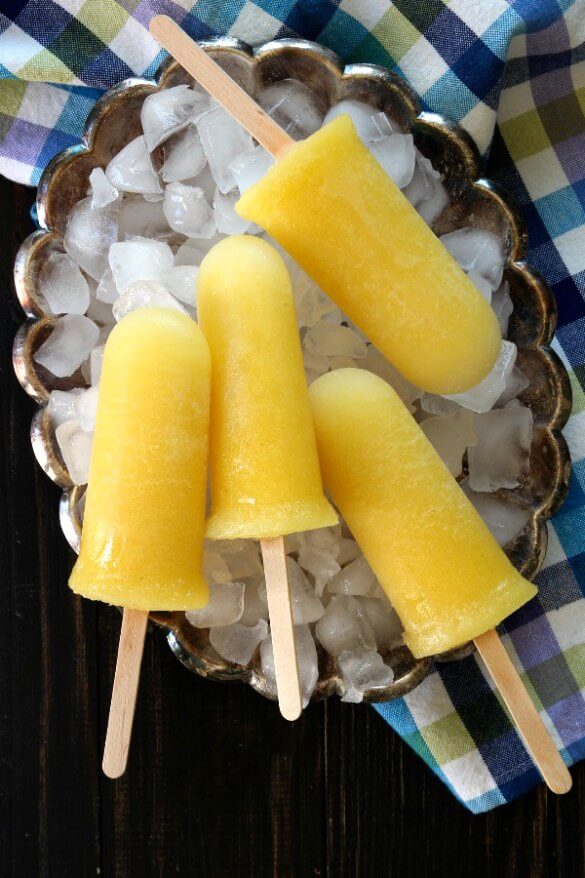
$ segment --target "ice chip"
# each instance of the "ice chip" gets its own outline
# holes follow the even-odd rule
[[[530,382],[528,378],[518,367],[514,367],[507,378],[506,387],[497,401],[498,407],[502,407],[512,400],[517,398],[521,393],[529,387]]]
[[[380,588],[377,596],[365,596],[356,598],[365,617],[373,629],[378,650],[383,653],[401,637],[403,629],[397,614]]]
[[[86,198],[76,204],[69,215],[63,241],[65,250],[81,269],[96,280],[100,279],[107,267],[107,257],[110,246],[117,239],[118,227],[119,203],[117,202],[99,210],[91,209],[90,199]]]
[[[42,265],[39,275],[40,290],[52,314],[84,314],[89,306],[90,300],[89,285],[76,263],[68,254],[52,251]]]
[[[372,142],[369,146],[371,153],[389,176],[400,189],[404,189],[412,179],[415,167],[415,151],[413,137],[409,134],[393,133],[383,138]]]
[[[167,243],[142,238],[137,238],[131,241],[117,242],[111,246],[109,254],[109,261],[114,281],[119,292],[124,292],[128,286],[139,280],[156,280],[171,270],[174,264],[174,255]]]
[[[198,133],[214,180],[221,193],[227,194],[236,184],[236,180],[230,168],[230,164],[236,157],[253,149],[253,139],[222,107],[216,106],[198,117],[197,122]]]
[[[77,404],[80,397],[84,391],[76,388],[70,391],[54,390],[50,393],[47,409],[52,425],[56,427],[77,417]]]
[[[366,357],[358,362],[359,367],[364,368],[382,378],[391,385],[397,394],[405,404],[410,411],[414,411],[413,402],[421,397],[421,390],[414,385],[401,375],[395,367],[381,354],[379,350],[372,345],[368,345]]]
[[[190,180],[202,171],[206,163],[206,158],[196,127],[190,124],[184,131],[169,140],[164,146],[164,161],[161,173],[163,181],[167,183]]]
[[[327,586],[327,590],[332,593],[338,594],[357,595],[367,595],[372,593],[375,589],[377,585],[377,580],[365,557],[361,556],[344,566],[330,581]]]
[[[321,596],[326,585],[340,570],[340,566],[333,555],[326,551],[304,543],[300,548],[298,558],[299,565],[308,573],[312,576],[315,582],[316,595]]]
[[[408,185],[404,188],[403,193],[413,206],[417,208],[425,201],[430,199],[434,192],[434,182],[440,179],[440,173],[434,169],[429,159],[424,156],[415,149],[416,161],[412,177]]]
[[[329,371],[329,358],[324,355],[313,354],[303,350],[303,359],[307,383],[309,385],[319,377]]]
[[[99,329],[93,321],[83,315],[66,315],[57,319],[51,334],[34,355],[33,359],[55,376],[60,378],[71,376],[89,356],[99,337]]]
[[[433,190],[430,197],[421,201],[415,208],[423,220],[431,227],[442,213],[449,203],[449,197],[446,188],[440,180],[435,180],[432,184]]]
[[[323,616],[324,608],[314,589],[298,564],[292,558],[286,557],[286,564],[294,625],[300,625],[315,622]]]
[[[232,578],[236,579],[240,579],[263,574],[263,567],[260,560],[257,541],[244,539],[236,539],[232,540],[220,540],[214,541],[214,546],[221,553],[227,564]]]
[[[421,398],[421,406],[423,411],[435,415],[450,415],[462,410],[462,406],[448,398],[442,397],[431,393],[423,392]]]
[[[141,135],[128,143],[125,147],[112,158],[106,169],[106,176],[111,185],[122,192],[139,193],[146,195],[159,195],[162,191],[158,176],[154,170],[146,143],[145,138]]]
[[[114,323],[114,318],[112,313],[112,309],[110,304],[102,302],[96,298],[95,294],[90,291],[90,303],[85,315],[95,322],[103,324],[110,324]]]
[[[240,155],[239,155],[230,162],[229,168],[236,182],[240,195],[260,180],[274,163],[274,159],[262,146],[256,146],[255,148]]]
[[[502,488],[514,488],[520,484],[520,479],[527,466],[532,435],[533,419],[531,410],[521,405],[509,405],[509,406],[478,415],[475,420],[477,444],[469,449],[469,485],[472,490],[479,492],[492,492]]]
[[[510,375],[514,367],[517,355],[517,348],[514,343],[503,340],[498,358],[492,369],[488,374],[478,385],[463,393],[445,396],[445,398],[475,412],[482,413],[491,410],[504,390]]]
[[[91,350],[90,361],[90,381],[93,386],[99,384],[103,363],[105,345],[99,345]]]
[[[100,209],[117,200],[119,196],[119,192],[108,180],[102,168],[96,167],[92,171],[89,177],[92,209]]]
[[[339,549],[337,557],[337,561],[342,567],[360,557],[361,551],[357,543],[353,539],[345,537],[341,537],[339,543]]]
[[[242,234],[248,230],[251,224],[237,215],[234,208],[238,196],[235,190],[227,194],[222,193],[216,189],[213,201],[214,220],[218,231],[225,234]]]
[[[192,307],[196,305],[196,287],[197,277],[199,269],[195,266],[191,265],[175,265],[171,270],[160,277],[159,282],[178,300]]]
[[[261,89],[257,97],[258,102],[273,119],[292,137],[296,140],[306,138],[320,127],[324,116],[324,109],[319,98],[305,85],[299,81],[287,78]]]
[[[453,476],[459,476],[462,471],[462,459],[466,450],[476,442],[476,436],[474,428],[474,414],[468,410],[462,409],[452,414],[441,415],[425,419],[421,424],[421,428]]]
[[[307,706],[318,681],[318,657],[314,640],[308,625],[301,625],[294,628],[297,663],[301,688],[303,708]],[[277,689],[273,647],[271,634],[261,644],[260,653],[261,669],[271,694],[275,697],[277,696]]]
[[[508,334],[509,320],[514,308],[512,300],[509,291],[508,281],[504,281],[493,294],[491,304],[499,323],[502,336],[505,338]]]
[[[204,576],[208,583],[213,584],[230,582],[232,578],[229,568],[225,560],[219,551],[215,548],[213,543],[208,540],[205,544],[203,559]]]
[[[345,691],[341,699],[343,702],[358,703],[362,702],[365,693],[370,690],[377,690],[388,686],[394,681],[394,673],[391,668],[384,663],[380,655],[372,650],[359,649],[354,651],[343,651],[338,658],[338,663],[345,687]]]
[[[86,432],[93,432],[95,426],[95,422],[97,411],[99,386],[93,386],[82,392],[77,402],[77,414],[80,428]]]
[[[509,543],[520,533],[531,518],[531,511],[529,507],[525,507],[490,493],[478,493],[472,490],[466,480],[461,486],[469,499],[499,544],[503,547]]]
[[[156,147],[175,133],[181,130],[200,113],[209,107],[210,99],[205,93],[191,89],[185,83],[174,87],[157,91],[147,97],[142,104],[141,115],[141,121],[146,145],[149,152],[153,151]]]
[[[87,484],[88,480],[93,434],[83,431],[76,419],[59,424],[54,432],[64,462],[72,482],[77,485]]]
[[[114,318],[119,321],[130,312],[143,307],[162,307],[187,313],[177,300],[173,297],[163,285],[156,281],[138,280],[129,285],[113,306]]]
[[[247,626],[237,623],[226,626],[215,627],[210,629],[210,643],[221,657],[230,662],[246,666],[250,661],[260,643],[265,639],[268,633],[268,623],[264,620],[260,620],[253,626]]]
[[[268,610],[266,598],[265,583],[263,573],[245,580],[244,601],[244,607],[240,622],[245,625],[255,625],[259,619],[268,620]]]
[[[492,287],[488,280],[474,272],[469,272],[468,276],[476,288],[486,300],[489,303],[491,303],[492,297]]]
[[[166,188],[163,209],[168,222],[171,228],[191,238],[211,238],[216,232],[213,210],[205,197],[203,190],[198,187],[187,186],[179,182],[169,184]]]
[[[331,106],[323,121],[324,125],[341,115],[348,114],[352,120],[358,135],[365,145],[369,146],[371,143],[380,139],[380,127],[379,122],[376,118],[379,111],[374,108],[370,105],[364,102],[350,99],[345,99]]]
[[[112,271],[109,267],[102,276],[96,289],[96,298],[100,301],[105,303],[111,305],[115,302],[119,295],[118,289],[114,281]]]
[[[470,227],[466,227],[440,236],[441,241],[451,254],[466,272],[472,272],[486,279],[494,290],[498,287],[502,279],[505,255],[502,243],[499,237],[484,229]]]
[[[313,354],[331,356],[349,356],[355,358],[362,358],[367,356],[367,346],[359,336],[349,327],[320,322],[308,330],[303,340],[303,346],[306,351]]]
[[[202,608],[186,612],[186,617],[190,624],[197,628],[209,628],[221,626],[230,626],[239,621],[242,616],[244,605],[244,584],[240,582],[217,583],[211,586],[209,602]]]
[[[152,238],[159,234],[168,231],[168,224],[163,209],[162,201],[154,202],[149,202],[140,196],[125,196],[122,202],[120,211],[118,235],[121,242],[137,235],[146,238]]]
[[[356,598],[349,595],[336,594],[331,599],[322,618],[317,622],[316,631],[316,637],[330,655],[337,656],[346,650],[367,649],[376,649],[376,641],[373,629],[362,610]]]

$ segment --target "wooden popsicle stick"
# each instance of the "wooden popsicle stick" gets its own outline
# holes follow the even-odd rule
[[[286,564],[284,537],[261,540],[261,546],[267,590],[267,595],[280,711],[285,718],[292,721],[298,718],[302,711],[302,703],[294,634],[294,629]]]
[[[148,611],[124,609],[108,723],[102,763],[102,769],[106,776],[113,779],[120,777],[126,769],[133,723],[148,616]]]
[[[199,84],[275,158],[279,158],[294,144],[294,140],[194,41],[168,16],[160,15],[152,18],[149,27],[151,35],[160,43]]]
[[[548,787],[557,794],[567,793],[572,787],[572,778],[557,748],[533,703],[519,675],[495,630],[491,630],[475,638],[474,642],[507,707],[532,758]]]

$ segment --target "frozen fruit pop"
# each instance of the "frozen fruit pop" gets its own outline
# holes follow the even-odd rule
[[[380,378],[364,370],[342,369],[320,377],[309,390],[324,481],[326,486],[401,618],[408,646],[417,658],[443,652],[458,646],[492,628],[536,594],[536,588],[522,577],[515,569],[393,389]]]
[[[177,311],[144,307],[124,317],[112,332],[106,344],[100,389],[80,552],[69,582],[73,591],[88,598],[139,610],[183,610],[203,606],[210,596],[202,573],[210,387],[210,358],[206,341],[194,321]]]
[[[237,213],[267,230],[374,343],[407,379],[424,390],[441,394],[459,393],[479,383],[493,367],[502,343],[495,313],[457,263],[360,140],[349,116],[343,114],[301,143],[295,144],[262,179],[243,194],[236,206]]]
[[[203,259],[198,277],[198,316],[211,350],[212,378],[210,445],[210,465],[212,501],[207,536],[218,539],[259,538],[263,555],[280,709],[284,716],[294,720],[302,710],[282,534],[335,525],[338,516],[324,497],[289,276],[280,255],[263,240],[250,236],[234,236],[221,241]]]
[[[253,236],[232,236],[215,245],[202,261],[198,278],[198,320],[210,346],[212,364],[210,450],[210,466],[212,505],[206,535],[213,539],[253,538],[262,539],[335,524],[338,519],[323,492],[289,275],[282,259],[269,244]]]

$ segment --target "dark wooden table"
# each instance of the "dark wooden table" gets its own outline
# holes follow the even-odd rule
[[[0,179],[1,281],[0,439],[1,447],[0,524],[0,715],[0,876],[24,878],[191,876],[206,878],[313,876],[380,878],[384,876],[499,876],[582,878],[585,873],[585,764],[573,770],[575,789],[562,799],[547,794],[543,787],[515,803],[484,816],[471,816],[369,707],[343,705],[336,699],[309,707],[302,719],[291,725],[281,719],[275,707],[242,685],[209,683],[187,672],[173,657],[160,633],[148,636],[129,770],[121,781],[109,782],[99,770],[120,620],[116,610],[73,597],[65,584],[74,558],[59,530],[57,511],[59,492],[35,464],[28,437],[33,406],[12,375],[11,350],[14,334],[22,317],[12,291],[12,265],[16,249],[32,227],[28,214],[33,192]]]

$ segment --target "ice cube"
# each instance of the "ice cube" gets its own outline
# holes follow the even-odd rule
[[[528,378],[518,367],[514,367],[507,379],[506,386],[500,397],[498,398],[497,403],[498,407],[502,407],[512,400],[517,398],[523,391],[527,389],[530,383]]]
[[[490,493],[478,493],[470,489],[467,481],[461,485],[470,501],[486,524],[492,534],[501,546],[505,546],[509,543],[520,533],[531,518],[531,510],[527,507],[521,506],[513,502],[494,495]]]
[[[119,321],[130,312],[143,307],[161,307],[188,313],[159,281],[138,280],[129,285],[113,306],[113,311],[116,321]]]
[[[263,574],[263,568],[259,556],[258,545],[254,540],[240,539],[233,539],[235,540],[213,541],[217,551],[221,553],[229,568],[232,578],[236,579],[240,579]]]
[[[118,232],[118,216],[120,208],[118,201],[98,210],[91,209],[90,199],[86,198],[76,204],[73,208],[69,217],[63,239],[64,248],[69,255],[80,267],[84,271],[96,280],[100,279],[107,267],[107,255],[111,244],[116,240]]]
[[[355,332],[347,327],[320,322],[308,330],[303,339],[303,346],[306,351],[313,354],[332,356],[338,355],[359,358],[366,357],[368,351],[365,343]]]
[[[319,98],[305,85],[299,81],[287,78],[266,87],[260,91],[257,97],[258,102],[275,121],[295,139],[303,139],[316,131],[321,125],[324,114],[324,109]]]
[[[198,267],[191,265],[175,265],[170,271],[161,276],[159,282],[178,300],[192,307],[195,307],[196,287],[197,278],[199,270]]]
[[[318,681],[318,657],[314,640],[308,625],[301,625],[294,628],[297,663],[301,688],[303,708],[307,706]],[[271,634],[262,643],[260,651],[261,668],[270,692],[276,697],[277,689],[273,648]]]
[[[514,309],[513,303],[509,291],[509,285],[507,281],[504,281],[493,294],[491,304],[499,323],[501,332],[504,338],[507,336],[510,317]]]
[[[196,127],[191,125],[164,145],[164,163],[161,171],[163,180],[166,183],[189,180],[199,174],[203,169],[206,163],[206,158]]]
[[[415,153],[413,137],[409,134],[393,133],[381,139],[373,142],[368,146],[374,157],[399,188],[403,189],[412,179],[415,167]]]
[[[92,171],[89,177],[92,209],[100,209],[117,200],[119,196],[119,192],[108,180],[102,168],[96,167]]]
[[[379,586],[380,591],[377,596],[365,596],[356,598],[365,617],[373,629],[378,650],[384,652],[401,637],[403,629],[397,614]]]
[[[88,480],[93,434],[82,430],[77,420],[70,420],[59,425],[55,431],[56,439],[69,475],[74,484],[79,485],[87,484]]]
[[[216,106],[199,116],[196,123],[203,148],[213,177],[217,186],[223,194],[227,194],[236,184],[235,177],[229,166],[234,159],[243,153],[253,150],[253,139],[222,107]]]
[[[169,184],[166,188],[163,209],[169,225],[175,230],[192,238],[211,238],[215,234],[216,228],[212,209],[206,199],[202,189],[198,187],[187,186],[179,182]]]
[[[391,385],[397,394],[405,404],[410,411],[414,411],[413,402],[421,397],[422,391],[402,376],[394,366],[372,345],[367,345],[367,356],[358,363],[359,367],[364,368],[382,378]]]
[[[118,242],[111,246],[109,254],[109,262],[117,289],[121,293],[134,282],[140,280],[156,280],[171,270],[174,264],[174,255],[168,244],[143,238],[137,238],[130,241]]]
[[[360,557],[361,551],[357,543],[353,539],[342,537],[339,542],[339,550],[336,561],[343,566]]]
[[[190,624],[197,628],[208,628],[222,626],[230,626],[239,621],[242,615],[244,606],[244,584],[240,582],[217,583],[211,586],[209,603],[199,609],[186,612],[186,617]]]
[[[213,201],[213,208],[215,224],[219,232],[227,234],[242,234],[248,230],[251,224],[237,215],[234,208],[235,204],[238,199],[238,193],[234,190],[226,195],[216,189]]]
[[[300,625],[315,622],[323,616],[324,608],[309,581],[298,564],[292,558],[286,557],[286,565],[294,625]]]
[[[69,255],[53,251],[44,262],[39,274],[40,290],[52,314],[84,314],[89,306],[90,296],[88,283],[77,265]]]
[[[330,593],[355,595],[367,595],[372,593],[377,585],[377,580],[372,570],[365,557],[361,556],[344,567],[328,582],[327,589]]]
[[[210,104],[210,98],[202,92],[193,90],[184,84],[161,90],[147,96],[142,105],[141,114],[141,121],[147,149],[151,152],[173,134],[183,129],[201,112],[208,108]]]
[[[421,406],[423,411],[435,415],[450,415],[462,410],[462,406],[448,398],[425,392],[423,392],[421,398]]]
[[[326,585],[340,570],[340,566],[331,553],[307,544],[303,544],[299,550],[298,563],[304,570],[312,576],[315,582],[315,589],[318,596],[321,596]]]
[[[81,429],[86,432],[93,432],[95,426],[95,422],[97,411],[99,387],[94,386],[82,392],[77,402],[77,416]]]
[[[47,408],[49,416],[54,427],[71,420],[75,419],[77,415],[77,404],[80,397],[84,391],[76,388],[70,391],[53,390],[50,394]]]
[[[434,192],[434,182],[440,180],[440,173],[434,169],[429,159],[424,156],[415,149],[416,161],[412,178],[408,185],[404,188],[403,193],[414,207],[418,208],[422,202],[431,198]]]
[[[489,304],[491,303],[492,295],[492,287],[488,280],[474,272],[469,272],[468,276],[476,288]]]
[[[505,255],[501,240],[491,232],[480,228],[466,227],[440,236],[440,240],[466,272],[472,272],[486,279],[494,290],[498,287],[502,279]]]
[[[462,459],[466,449],[476,443],[476,436],[474,428],[474,414],[470,411],[462,409],[452,414],[435,416],[426,419],[420,424],[421,428],[453,476],[461,475],[462,470]]]
[[[90,361],[90,380],[92,385],[98,385],[100,380],[103,364],[105,345],[100,345],[91,350]]]
[[[149,202],[140,196],[125,196],[121,204],[118,234],[120,240],[124,241],[131,237],[140,236],[147,238],[152,238],[159,234],[168,231],[168,224],[163,209],[162,201],[154,202]]]
[[[394,681],[394,671],[384,663],[380,655],[372,650],[359,649],[352,651],[345,651],[337,658],[345,687],[345,691],[341,701],[352,703],[361,703],[366,692],[370,690],[378,690],[388,686]]]
[[[303,359],[307,383],[309,385],[319,377],[329,371],[329,358],[324,355],[313,354],[303,350]]]
[[[268,620],[268,612],[264,574],[246,579],[245,583],[244,602],[243,613],[240,620],[241,624],[248,625],[255,625],[259,619]]]
[[[214,544],[208,541],[205,545],[203,559],[204,576],[207,582],[211,584],[224,583],[230,582],[232,578],[229,568],[225,560],[220,553],[214,546]]]
[[[242,194],[262,178],[269,169],[275,162],[274,158],[261,146],[257,146],[251,150],[239,155],[230,162],[229,168],[235,180],[240,194]]]
[[[449,196],[445,187],[440,180],[434,180],[432,184],[433,190],[430,197],[421,201],[416,207],[417,211],[423,220],[431,227],[442,213],[449,203]]]
[[[477,416],[475,422],[477,441],[476,445],[469,449],[469,485],[472,490],[480,492],[491,492],[503,488],[513,488],[519,485],[521,476],[527,466],[532,435],[533,418],[531,410],[521,405],[510,405],[504,408],[491,411]]]
[[[120,191],[148,195],[160,195],[162,191],[158,176],[154,170],[144,136],[141,135],[128,143],[123,149],[112,158],[106,169],[106,176],[109,182]]]
[[[363,142],[368,145],[375,141],[380,139],[380,129],[379,122],[375,118],[379,111],[365,102],[348,99],[344,99],[331,107],[327,113],[323,121],[323,126],[341,115],[348,114],[352,120],[356,129],[358,135]]]
[[[97,344],[99,336],[99,329],[93,321],[83,315],[66,315],[57,319],[51,334],[34,355],[33,359],[58,378],[71,376],[89,356],[93,347]]]
[[[312,327],[326,315],[339,310],[305,274],[303,278],[297,273],[290,272],[297,315],[297,320],[299,327]]]
[[[119,295],[118,289],[114,281],[112,272],[109,267],[102,276],[96,289],[96,298],[100,301],[105,303],[111,305],[116,301]]]
[[[96,298],[95,294],[90,291],[90,303],[85,315],[95,322],[103,324],[110,324],[114,322],[111,305],[107,303],[102,302]]]
[[[322,618],[316,623],[316,637],[330,655],[337,656],[346,650],[355,650],[360,648],[371,649],[376,649],[376,641],[373,629],[362,610],[356,598],[349,595],[336,594],[331,599]]]
[[[498,358],[492,369],[484,379],[477,385],[469,390],[459,394],[446,395],[445,398],[475,412],[486,412],[492,409],[505,388],[509,377],[514,367],[517,355],[517,348],[514,343],[503,340]]]
[[[258,646],[266,637],[268,633],[268,625],[266,621],[261,619],[253,626],[247,626],[237,623],[226,626],[215,627],[210,629],[210,643],[222,658],[235,664],[248,665]]]

